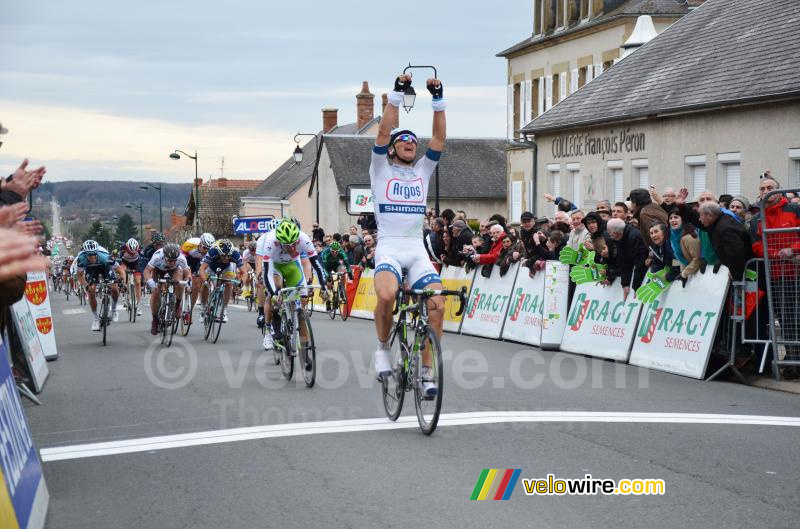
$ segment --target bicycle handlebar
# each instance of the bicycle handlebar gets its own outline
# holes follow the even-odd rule
[[[465,286],[463,286],[458,290],[451,290],[441,289],[437,290],[433,289],[414,289],[406,288],[400,289],[400,292],[405,295],[417,295],[426,298],[437,296],[457,296],[459,299],[459,308],[455,315],[460,316],[462,315],[466,306],[466,296],[467,290]],[[394,313],[395,315],[397,312],[397,304]]]

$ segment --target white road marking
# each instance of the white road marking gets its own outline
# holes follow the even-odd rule
[[[342,433],[417,428],[417,417],[407,416],[392,422],[385,418],[281,424],[208,431],[105,442],[43,448],[40,453],[43,462],[67,460],[184,447],[216,444],[270,438],[331,433]],[[439,427],[504,423],[590,422],[609,423],[655,423],[777,426],[800,427],[800,417],[711,414],[669,413],[593,412],[569,412],[513,411],[509,412],[479,412],[442,414],[438,423]]]
[[[88,312],[84,309],[80,308],[75,308],[71,309],[64,309],[62,310],[63,314],[68,315],[80,314],[83,313]]]

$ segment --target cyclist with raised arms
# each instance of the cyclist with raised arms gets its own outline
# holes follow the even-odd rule
[[[203,281],[206,281],[210,275],[217,275],[217,270],[220,270],[221,277],[228,279],[238,278],[240,282],[244,280],[243,273],[243,262],[238,249],[235,249],[231,241],[227,239],[219,239],[204,257],[200,268],[199,273]],[[226,309],[232,293],[233,284],[229,282],[225,284],[223,316],[223,322],[227,323],[228,317]]]
[[[141,259],[142,256],[139,242],[134,238],[130,238],[125,244],[120,247],[117,260],[119,264],[125,268],[126,272],[134,274],[135,288],[135,293],[128,292],[128,297],[135,294],[136,303],[136,316],[141,316],[141,270],[142,272]]]
[[[307,284],[301,261],[301,253],[305,253],[317,275],[323,299],[327,301],[328,295],[325,286],[325,273],[320,263],[319,257],[309,236],[300,231],[296,223],[290,219],[283,219],[275,230],[259,237],[256,252],[258,256],[262,257],[267,266],[263,277],[265,285],[269,294],[265,303],[265,307],[267,320],[272,322],[272,327],[275,340],[281,340],[279,311],[272,310],[270,298],[275,295],[284,287],[301,287]],[[273,337],[268,331],[264,336],[263,347],[268,350],[273,348]],[[263,262],[256,260],[257,276],[261,273]]]
[[[157,335],[159,331],[158,313],[160,306],[160,293],[157,283],[159,279],[169,276],[174,281],[187,281],[190,277],[190,270],[185,258],[181,253],[177,244],[170,243],[155,252],[144,270],[144,278],[151,291],[150,305],[152,314],[151,335]],[[183,285],[177,284],[174,290],[176,299],[180,300],[183,295]],[[180,304],[176,303],[175,312],[176,318],[180,317]]]
[[[124,281],[125,271],[112,259],[107,250],[93,240],[88,240],[83,243],[82,250],[75,259],[79,281],[86,289],[93,316],[93,321],[91,327],[91,331],[100,331],[99,315],[97,314],[96,285],[101,277],[112,280],[116,279],[115,272],[119,273]],[[119,288],[115,282],[110,287],[112,299],[112,321],[118,322],[117,302],[119,295]]]
[[[398,111],[405,89],[411,85],[411,75],[401,75],[396,78],[394,90],[390,93],[372,153],[369,171],[378,229],[378,242],[375,255],[374,286],[377,298],[375,317],[378,346],[374,356],[375,369],[379,378],[391,376],[392,370],[389,337],[396,294],[403,282],[403,270],[411,288],[442,289],[441,279],[428,258],[422,237],[429,181],[440,159],[446,136],[445,105],[442,83],[437,79],[428,79],[426,85],[433,98],[433,129],[426,153],[417,161],[417,137],[411,130],[391,129],[391,124],[398,121]],[[442,333],[444,302],[440,295],[429,299],[429,321],[440,338]],[[427,396],[434,396],[437,390],[431,379],[430,354],[426,349],[422,356],[422,389]]]
[[[192,277],[191,300],[191,307],[193,310],[199,293],[201,300],[200,313],[204,313],[204,308],[208,298],[208,285],[199,278],[199,270],[203,259],[210,249],[215,243],[215,237],[209,233],[204,233],[199,237],[194,237],[186,240],[181,247],[181,251],[184,256],[191,271]],[[193,312],[189,309],[189,318]]]

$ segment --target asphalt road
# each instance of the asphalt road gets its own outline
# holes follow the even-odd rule
[[[121,527],[152,528],[351,527],[511,527],[797,527],[799,522],[800,401],[798,396],[723,382],[703,382],[587,358],[532,349],[516,344],[448,334],[444,338],[446,374],[442,424],[431,438],[416,429],[412,398],[407,400],[398,430],[385,417],[370,365],[375,333],[369,320],[332,321],[318,313],[312,318],[321,364],[316,388],[283,381],[269,354],[262,352],[253,314],[235,307],[217,345],[203,342],[199,327],[162,357],[148,332],[149,316],[133,325],[123,320],[109,328],[109,346],[102,347],[99,334],[89,332],[90,315],[57,294],[53,305],[60,359],[52,363],[40,406],[25,405],[36,442],[43,454],[45,474],[51,497],[47,528]],[[665,480],[664,496],[527,496],[520,479],[508,501],[468,501],[483,468],[521,469],[521,478],[582,478],[586,473],[601,479],[648,478]],[[795,417],[778,424],[761,416]],[[167,383],[185,384],[178,389],[164,389]]]

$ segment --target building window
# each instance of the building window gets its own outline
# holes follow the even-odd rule
[[[636,187],[647,189],[649,188],[649,170],[648,166],[649,164],[648,159],[632,159],[631,162],[634,172],[635,179],[632,184]]]
[[[580,0],[580,19],[583,20],[588,18],[589,17],[590,9],[590,0]]]
[[[552,79],[552,100],[551,105],[554,106],[559,102],[560,90],[560,83],[562,74],[553,74]]]
[[[581,192],[582,186],[580,172],[580,163],[567,163],[566,167],[568,174],[568,179],[572,189],[571,202],[580,208],[582,204],[582,199]]]
[[[520,105],[521,97],[521,83],[515,83],[513,89],[513,113],[512,138],[516,138],[518,135],[517,131],[521,128],[518,125],[521,119]]]
[[[622,201],[624,198],[624,179],[622,165],[622,160],[612,160],[607,162],[609,178],[613,186],[614,202]]]
[[[520,218],[522,211],[522,191],[523,183],[520,181],[511,181],[511,197],[510,220],[512,222],[516,222]]]
[[[687,168],[688,184],[693,194],[688,198],[692,200],[705,190],[707,189],[706,178],[706,155],[693,155],[685,157],[685,164]]]
[[[540,83],[539,79],[533,79],[531,83],[530,105],[531,109],[532,117],[537,117],[540,113],[539,107],[540,103],[540,89],[539,85]]]
[[[614,61],[612,60],[607,61],[603,62],[603,71],[605,71],[612,67],[614,63]]]
[[[789,158],[790,162],[789,175],[789,182],[785,185],[795,188],[800,186],[800,148],[795,149],[789,149]]]
[[[566,25],[565,22],[565,4],[563,0],[556,0],[556,21],[557,19],[556,28],[562,28]]]
[[[541,24],[542,20],[542,0],[534,0],[533,21],[533,31],[534,35],[541,34],[542,32]]]
[[[549,185],[550,191],[553,196],[557,197],[561,196],[561,191],[560,164],[548,164],[547,168],[549,179]],[[557,205],[555,210],[558,211]]]
[[[718,168],[718,174],[724,179],[721,183],[724,187],[724,192],[735,196],[741,194],[741,168],[740,170],[741,154],[738,152],[732,152],[730,153],[721,153],[717,154]]]
[[[586,84],[588,75],[588,70],[589,66],[585,66],[587,67],[580,68],[578,71],[578,88],[580,88]]]

